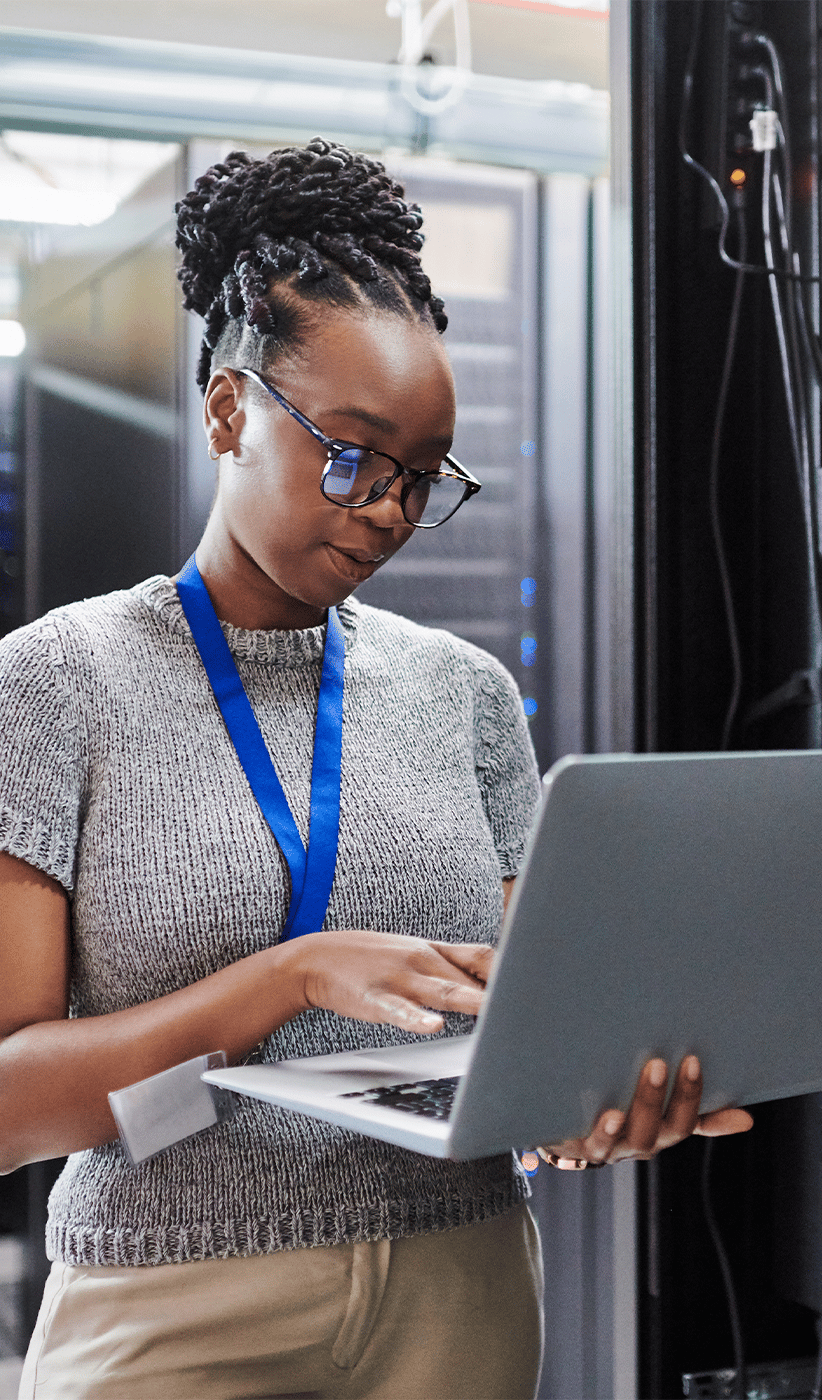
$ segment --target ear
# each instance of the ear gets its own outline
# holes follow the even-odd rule
[[[212,374],[207,385],[204,398],[203,421],[210,454],[213,458],[228,453],[238,453],[240,445],[240,435],[245,422],[245,413],[240,404],[245,380],[232,369],[223,366]]]

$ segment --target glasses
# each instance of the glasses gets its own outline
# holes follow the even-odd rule
[[[402,511],[406,521],[417,528],[430,529],[441,525],[469,498],[481,489],[481,483],[451,455],[446,455],[436,470],[425,472],[406,467],[388,454],[378,453],[361,446],[328,437],[309,419],[301,413],[257,372],[242,368],[239,373],[254,380],[323,446],[329,456],[320,481],[322,493],[330,502],[345,508],[363,508],[384,496],[398,478],[403,477],[400,499]]]

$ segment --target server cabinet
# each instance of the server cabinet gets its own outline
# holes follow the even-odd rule
[[[790,202],[791,237],[805,273],[818,278],[818,8],[814,0],[712,3],[635,0],[631,7],[636,493],[637,748],[670,751],[807,747],[819,744],[819,626],[801,465],[795,460],[783,341],[799,311],[784,277],[780,286],[781,321],[766,264],[769,219],[777,264],[782,257],[779,199]],[[757,1107],[752,1134],[716,1144],[709,1172],[710,1196],[735,1283],[746,1362],[782,1364],[816,1350],[815,1315],[822,1303],[795,1280],[813,1275],[806,1245],[819,1208],[805,1168],[818,1133],[801,1100]],[[735,1365],[728,1300],[702,1201],[705,1144],[694,1139],[642,1167],[639,1212],[639,1394],[655,1399],[682,1394],[682,1375]],[[771,154],[782,183],[770,191],[763,153],[754,150],[749,123],[756,109],[778,108],[793,145],[792,179],[780,144]],[[812,472],[818,473],[819,401],[806,348],[791,360],[792,395],[802,398]],[[727,254],[755,272],[726,265],[720,256],[721,209],[707,171],[728,203]],[[809,283],[809,333],[818,333],[818,285]],[[773,50],[781,64],[787,107],[781,100]]]

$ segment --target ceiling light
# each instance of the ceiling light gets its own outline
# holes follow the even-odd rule
[[[0,357],[7,358],[19,356],[25,348],[26,340],[24,328],[19,322],[11,320],[0,320]]]
[[[118,205],[116,198],[110,195],[88,192],[55,189],[47,186],[19,187],[0,191],[0,222],[13,222],[76,225],[95,225],[110,217]]]

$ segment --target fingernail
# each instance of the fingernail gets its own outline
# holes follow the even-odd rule
[[[667,1076],[667,1067],[664,1061],[660,1059],[656,1059],[650,1062],[648,1073],[649,1080],[651,1085],[656,1088],[660,1087],[665,1083]]]
[[[624,1114],[616,1112],[610,1115],[605,1119],[602,1126],[605,1133],[609,1136],[615,1136],[620,1130],[624,1122]]]
[[[700,1075],[700,1066],[698,1058],[694,1055],[689,1055],[685,1062],[685,1076],[691,1082],[697,1081]]]

